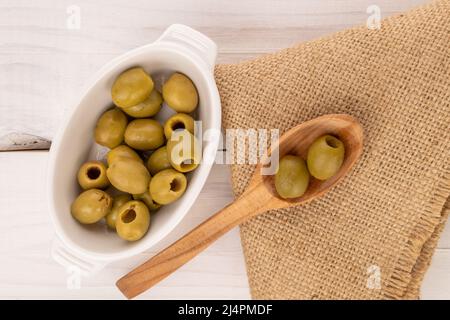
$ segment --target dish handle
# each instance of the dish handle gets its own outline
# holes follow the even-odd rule
[[[174,43],[181,46],[197,55],[207,66],[210,71],[214,70],[215,62],[217,55],[217,45],[209,38],[203,34],[185,25],[179,24],[173,24],[166,29],[156,42],[165,42]]]
[[[57,237],[55,237],[52,244],[51,251],[51,256],[57,263],[66,268],[67,272],[79,272],[83,276],[88,277],[93,275],[104,268],[108,263],[108,261],[101,261],[92,259],[74,252],[66,247]]]

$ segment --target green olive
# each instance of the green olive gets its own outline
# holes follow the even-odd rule
[[[129,108],[137,105],[147,99],[150,95],[154,87],[153,79],[140,67],[136,67],[125,71],[117,77],[112,87],[111,92],[112,99],[115,105],[122,108]]]
[[[199,142],[189,131],[185,130],[178,130],[172,133],[171,139],[167,141],[167,155],[171,164],[173,168],[183,173],[188,172],[195,170],[200,162],[201,158],[201,147]]]
[[[125,114],[118,108],[114,108],[109,110],[102,114],[97,123],[95,129],[95,141],[99,144],[107,147],[111,149],[121,144],[124,138],[125,129],[126,129],[128,120]]]
[[[148,98],[142,102],[134,106],[122,109],[124,112],[130,116],[136,118],[142,118],[151,117],[155,115],[160,111],[162,103],[162,96],[158,91],[154,89]]]
[[[305,161],[300,157],[292,155],[287,155],[280,159],[280,160],[277,172],[275,175],[275,184],[276,190],[280,197],[285,198],[296,198],[302,196],[306,191],[308,187],[309,183],[310,177]]]
[[[149,192],[148,191],[142,194],[134,195],[133,194],[133,199],[142,201],[146,204],[150,211],[154,211],[158,210],[161,206],[161,205],[153,201],[153,200]]]
[[[101,190],[97,189],[90,189],[81,193],[74,201],[71,206],[71,213],[74,218],[83,224],[92,224],[97,222],[107,215],[111,211],[112,205],[112,198],[105,192]]]
[[[182,196],[186,189],[187,184],[187,180],[183,173],[181,173],[173,169],[166,169],[159,172],[151,179],[149,187],[149,191],[151,196],[153,200],[159,204],[165,205],[175,201]]]
[[[118,159],[125,158],[138,161],[139,162],[143,163],[143,161],[139,155],[132,149],[129,147],[125,145],[121,145],[111,150],[107,153],[107,162],[109,166],[115,161]]]
[[[198,95],[197,90],[195,86],[191,80],[186,76],[180,73],[174,73],[164,84],[162,88],[162,92],[164,100],[172,109],[178,112],[190,113],[196,109],[198,104]]]
[[[144,203],[140,201],[134,200],[127,202],[120,207],[116,222],[116,230],[118,235],[123,239],[129,241],[135,241],[141,239],[145,235],[149,228],[150,224],[150,215],[149,211],[147,207]]]
[[[167,139],[170,139],[173,131],[185,129],[189,131],[190,133],[194,134],[194,119],[190,116],[186,114],[182,113],[177,113],[169,118],[164,125],[164,133]]]
[[[159,147],[164,144],[164,138],[163,129],[161,125],[158,121],[151,119],[137,119],[130,122],[126,129],[125,134],[125,142],[131,147],[138,150],[150,150],[155,149]]]
[[[343,142],[331,135],[325,135],[315,140],[308,149],[307,162],[308,169],[312,176],[320,180],[325,180],[330,178],[338,172],[343,162],[345,153],[345,148]]]
[[[147,169],[143,163],[125,158],[114,161],[107,170],[107,176],[112,185],[117,189],[123,192],[134,194],[140,194],[146,192],[150,179],[150,175]]]
[[[147,167],[151,175],[155,175],[157,173],[162,170],[172,168],[171,164],[168,158],[167,151],[167,147],[163,146],[153,152],[150,156],[147,161]]]
[[[109,181],[106,175],[106,171],[107,169],[105,165],[100,161],[90,161],[83,164],[80,168],[78,172],[77,178],[80,186],[84,189],[93,189],[91,188],[103,189],[109,186]]]
[[[113,198],[113,203],[111,211],[106,215],[105,219],[108,227],[114,230],[116,229],[116,222],[120,207],[127,202],[131,200],[131,195],[127,194],[119,194]]]

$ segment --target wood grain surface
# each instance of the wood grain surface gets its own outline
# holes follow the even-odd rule
[[[427,1],[423,0],[277,0],[243,0],[239,1],[199,0],[168,0],[164,1],[144,0],[92,0],[0,0],[0,150],[47,148],[64,114],[76,101],[84,85],[95,72],[110,59],[133,48],[154,41],[166,27],[173,23],[185,23],[210,36],[219,46],[218,63],[233,63],[278,50],[298,42],[310,40],[358,24],[365,24],[369,15],[365,10],[374,3],[380,7],[382,17],[400,12]],[[45,187],[45,175],[48,153],[43,151],[24,151],[20,152],[0,152],[0,252],[2,265],[0,269],[0,299],[51,298],[90,299],[101,298],[108,299],[123,298],[113,284],[118,278],[174,241],[233,200],[226,166],[215,166],[197,202],[179,227],[153,251],[110,265],[95,277],[82,279],[79,289],[70,286],[70,274],[50,258],[50,247],[54,235],[47,211]],[[246,299],[250,297],[238,229],[235,228],[174,274],[140,297],[144,299],[220,299]],[[422,298],[450,299],[450,231],[448,227],[442,237],[422,289]],[[74,9],[73,5],[80,9],[80,29],[66,28]]]
[[[54,234],[47,210],[45,187],[45,178],[48,153],[43,151],[27,151],[25,152],[0,152],[0,251],[1,259],[0,278],[0,299],[23,299],[27,298],[58,299],[120,299],[124,297],[115,286],[115,281],[135,267],[172,243],[233,200],[229,181],[230,177],[229,172],[225,166],[215,166],[200,196],[184,220],[171,235],[150,252],[146,252],[129,259],[117,262],[108,266],[95,277],[82,279],[79,288],[70,286],[70,273],[53,261],[50,255],[50,249]],[[138,299],[246,299],[250,298],[238,228],[235,228],[186,265],[160,283],[151,290],[141,295]],[[450,227],[446,227],[422,287],[422,297],[426,299],[450,299]]]
[[[75,104],[84,85],[95,72],[110,59],[133,48],[153,42],[171,23],[182,23],[192,26],[212,38],[219,46],[218,63],[231,63],[248,59],[359,24],[365,24],[370,14],[366,11],[374,4],[378,6],[382,17],[400,12],[422,3],[426,0],[378,0],[374,3],[370,0],[254,0],[233,1],[213,0],[169,0],[165,1],[147,0],[98,0],[94,1],[80,0],[0,0],[0,150],[33,149],[47,148],[65,112]]]

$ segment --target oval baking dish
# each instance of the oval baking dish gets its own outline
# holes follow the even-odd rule
[[[202,162],[196,171],[190,175],[188,189],[180,200],[162,209],[152,217],[150,229],[144,238],[134,243],[124,241],[102,226],[92,226],[87,228],[74,220],[70,213],[70,205],[80,191],[75,177],[78,169],[83,162],[99,153],[93,139],[93,131],[98,117],[112,105],[110,89],[115,78],[123,71],[135,66],[141,66],[157,78],[163,79],[175,71],[186,74],[196,85],[199,95],[199,106],[197,110],[197,119],[201,120],[203,133],[209,129],[220,130],[221,122],[221,111],[220,98],[214,79],[213,73],[217,50],[215,43],[202,34],[184,25],[171,25],[158,40],[153,43],[133,50],[113,60],[101,69],[87,88],[79,102],[72,110],[63,123],[59,132],[54,138],[50,152],[48,172],[48,190],[49,210],[57,236],[52,249],[52,257],[65,266],[78,266],[84,274],[89,274],[99,269],[106,263],[131,256],[149,249],[171,232],[184,217],[202,189],[212,166],[212,161]],[[218,138],[210,141],[203,141],[203,155],[213,160],[218,146]]]

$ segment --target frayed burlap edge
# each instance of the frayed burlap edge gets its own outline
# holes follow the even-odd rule
[[[434,196],[430,200],[429,205],[423,210],[427,213],[423,217],[422,222],[415,227],[397,263],[392,276],[389,280],[384,291],[384,296],[388,299],[418,299],[420,295],[420,286],[426,272],[430,264],[441,233],[443,230],[450,211],[450,168],[447,168]]]
[[[429,266],[441,233],[443,230],[450,211],[450,167],[446,167],[442,175],[435,193],[425,207],[421,222],[414,227],[408,241],[405,245],[401,255],[395,265],[392,276],[387,280],[386,285],[383,291],[383,297],[387,299],[415,299],[419,298],[420,292],[420,285]],[[251,280],[249,278],[251,294],[254,297]],[[247,252],[244,249],[244,257],[247,263],[248,259]],[[235,193],[240,189],[232,182]],[[388,20],[397,18],[402,15],[386,18]],[[321,38],[315,41],[327,39],[334,35]],[[243,241],[242,245],[245,247],[244,239],[242,236]],[[434,1],[433,2],[422,7],[432,5]]]

